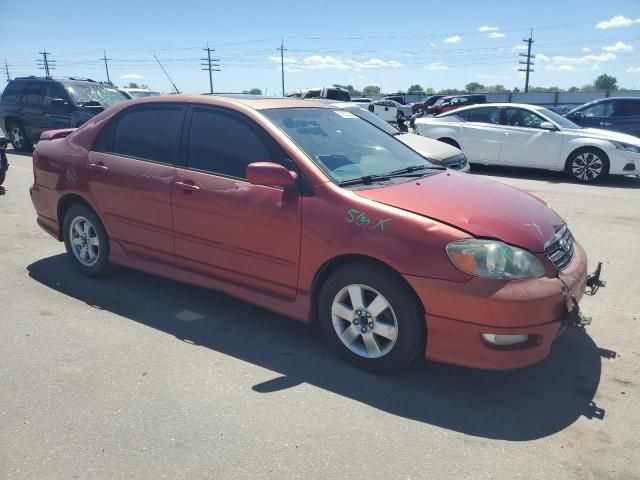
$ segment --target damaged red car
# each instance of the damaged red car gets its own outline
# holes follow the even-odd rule
[[[87,276],[98,276],[114,263],[176,280],[214,289],[305,322],[319,322],[328,342],[349,361],[367,370],[386,371],[401,368],[417,357],[483,369],[511,369],[536,363],[546,357],[554,340],[566,327],[586,325],[578,305],[586,289],[593,293],[601,284],[599,272],[587,276],[587,256],[562,219],[537,197],[493,181],[445,169],[416,153],[397,139],[348,112],[328,105],[292,99],[244,98],[175,95],[122,102],[101,113],[78,129],[44,132],[33,155],[34,183],[30,191],[40,227],[65,244],[71,262]]]

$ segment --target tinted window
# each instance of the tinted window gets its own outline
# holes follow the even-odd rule
[[[450,115],[445,115],[448,116],[456,116],[461,119],[467,121],[469,121],[470,114],[471,110],[465,110],[461,111],[456,111],[454,114]]]
[[[165,163],[172,163],[176,149],[178,128],[182,110],[182,106],[172,105],[147,105],[127,109],[117,117],[113,139],[113,153],[128,156]]]
[[[626,104],[627,115],[634,116],[640,115],[640,101],[636,100],[632,101],[627,101]]]
[[[531,111],[520,108],[506,108],[506,124],[510,126],[514,126],[534,128],[539,128],[540,124],[546,121],[544,118]]]
[[[44,84],[41,82],[29,82],[26,86],[22,93],[21,98],[21,103],[29,105],[36,106],[43,105],[44,90]]]
[[[339,90],[332,89],[328,89],[326,95],[328,99],[331,99],[339,101],[350,101],[351,99],[350,94],[347,92]]]
[[[268,148],[267,134],[255,125],[237,115],[212,109],[196,108],[193,112],[191,123],[188,146],[188,167],[239,178],[246,178],[246,168],[249,163],[260,162],[278,161],[272,145]]]
[[[499,124],[499,120],[500,116],[499,111],[497,107],[485,107],[481,108],[474,108],[469,110],[469,122],[476,122],[494,124]]]
[[[14,81],[9,83],[6,87],[2,95],[2,100],[8,102],[14,102],[12,103],[18,102],[19,97],[25,82]]]
[[[609,117],[613,114],[614,108],[613,102],[609,101],[607,102],[601,102],[585,108],[581,112],[587,117]]]

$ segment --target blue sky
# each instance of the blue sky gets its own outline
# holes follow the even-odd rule
[[[534,29],[535,72],[531,76],[531,85],[566,87],[591,83],[602,72],[616,76],[621,86],[640,89],[640,2],[636,0],[610,0],[597,6],[590,2],[537,0],[533,2],[507,1],[407,2],[264,2],[176,1],[134,2],[118,0],[91,2],[0,0],[0,32],[0,63],[6,59],[12,76],[38,74],[36,63],[38,52],[46,48],[57,63],[56,76],[83,76],[106,81],[104,66],[99,60],[104,49],[108,52],[111,78],[120,86],[132,80],[162,91],[170,91],[171,87],[152,57],[155,52],[182,92],[208,91],[208,74],[199,68],[207,41],[222,65],[214,78],[215,91],[239,91],[256,87],[271,94],[280,92],[279,43],[285,37],[286,90],[337,83],[349,83],[358,88],[376,84],[389,93],[415,83],[434,88],[461,88],[470,81],[523,88],[524,79],[515,69],[530,27]],[[24,12],[16,16],[7,12]]]

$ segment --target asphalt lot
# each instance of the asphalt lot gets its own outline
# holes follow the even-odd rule
[[[586,297],[581,308],[594,319],[586,334],[574,329],[558,339],[549,358],[538,365],[513,372],[484,372],[419,361],[396,376],[373,376],[342,363],[324,345],[317,330],[221,294],[123,269],[104,280],[85,279],[69,266],[62,246],[37,227],[28,192],[32,179],[30,156],[9,155],[10,167],[0,201],[0,479],[182,478],[323,479],[355,478],[388,479],[445,478],[640,479],[640,249],[640,178],[615,178],[598,187],[567,183],[561,175],[532,171],[478,168],[474,171],[539,195],[564,217],[588,253],[593,267],[601,259],[608,284],[596,297]]]

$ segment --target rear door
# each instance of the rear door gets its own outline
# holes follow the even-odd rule
[[[381,117],[383,119],[388,122],[395,122],[397,117],[397,109],[392,102],[386,101],[380,101],[374,103],[374,113]]]
[[[88,158],[89,189],[112,241],[128,255],[174,264],[173,227],[171,205],[171,186],[176,169],[175,165],[179,156],[179,135],[183,123],[186,106],[174,103],[161,104],[156,103],[135,106],[125,109],[103,129],[96,140]]]
[[[562,133],[539,128],[541,123],[548,121],[531,110],[517,107],[508,107],[503,109],[503,138],[501,143],[500,164],[511,166],[556,169],[563,167],[560,158],[562,147]]]
[[[465,122],[461,123],[460,138],[460,144],[465,154],[470,162],[491,165],[496,165],[500,164],[500,154],[501,144],[504,134],[503,128],[500,124],[500,113],[498,107],[481,107],[465,110],[463,114],[465,118],[469,119]]]
[[[194,106],[190,114],[184,141],[185,147],[186,167],[177,169],[173,186],[173,210],[176,260],[181,267],[285,297],[292,298],[296,296],[300,247],[302,198],[298,192],[276,187],[253,185],[246,181],[246,168],[249,163],[269,161],[283,164],[291,169],[295,168],[268,134],[259,126],[242,114],[218,107]]]
[[[640,136],[640,99],[620,99],[614,105],[613,112],[609,120],[611,124],[610,129],[632,135]]]

